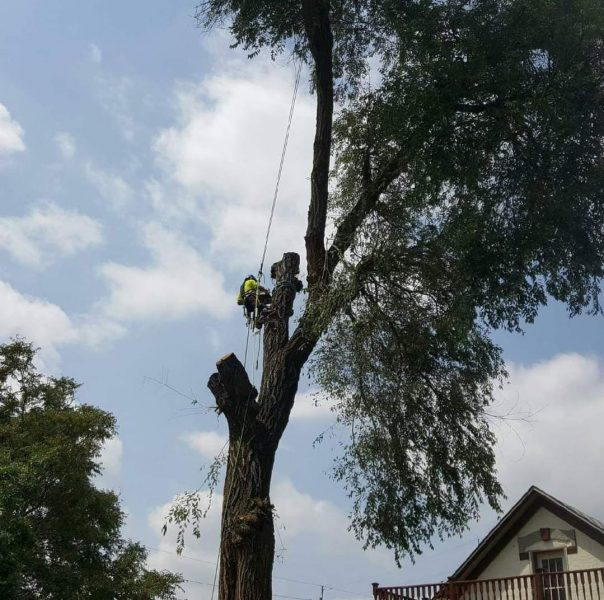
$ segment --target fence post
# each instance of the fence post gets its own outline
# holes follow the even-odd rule
[[[377,600],[378,596],[378,591],[379,583],[375,582],[374,582],[371,584],[373,589],[373,596],[375,600]]]
[[[448,580],[449,596],[449,600],[457,600],[457,589],[455,581],[451,579]]]
[[[544,570],[541,568],[537,568],[533,576],[533,584],[534,600],[543,600],[543,574]]]

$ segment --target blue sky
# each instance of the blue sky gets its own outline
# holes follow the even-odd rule
[[[202,477],[199,469],[223,442],[226,424],[213,413],[206,381],[217,358],[229,351],[244,352],[245,328],[234,299],[242,276],[258,268],[295,72],[286,58],[271,64],[264,56],[252,62],[229,48],[226,33],[204,34],[194,26],[194,1],[38,1],[2,2],[0,46],[0,337],[22,334],[41,346],[40,365],[50,373],[71,375],[83,384],[79,398],[115,413],[120,435],[105,449],[103,484],[118,489],[129,516],[125,533],[151,547],[150,564],[185,572],[188,598],[210,598],[216,549],[219,497],[200,542],[190,542],[182,559],[175,556],[173,536],[159,534],[166,508],[177,493],[198,487]],[[582,317],[568,321],[563,306],[548,307],[525,335],[496,334],[510,364],[511,383],[499,393],[496,411],[511,417],[503,424],[497,420],[499,471],[511,504],[532,483],[602,519],[602,420],[604,413],[602,318]],[[274,498],[277,505],[280,557],[275,569],[275,593],[317,599],[320,583],[328,584],[325,599],[367,598],[371,581],[386,583],[438,581],[452,572],[497,519],[488,510],[463,538],[441,543],[399,572],[387,550],[364,551],[346,530],[347,500],[342,490],[329,479],[330,460],[337,439],[313,448],[313,439],[333,424],[327,403],[315,409],[305,382],[276,464]],[[303,84],[296,111],[268,260],[302,247],[313,125],[313,99]]]

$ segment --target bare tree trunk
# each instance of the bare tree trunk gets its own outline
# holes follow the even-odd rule
[[[219,409],[226,417],[229,428],[229,449],[222,514],[220,556],[219,600],[270,600],[272,596],[272,569],[274,557],[274,529],[270,489],[275,453],[289,417],[298,385],[301,366],[288,359],[289,323],[296,291],[302,287],[296,276],[299,269],[299,255],[287,252],[280,262],[272,266],[277,278],[269,321],[265,324],[264,371],[260,397],[250,382],[244,367],[233,353],[218,360],[217,371],[210,378],[208,386],[214,395]]]
[[[311,175],[311,193],[305,239],[307,257],[309,294],[312,301],[316,291],[320,294],[326,280],[326,261],[324,239],[327,214],[329,174],[333,119],[334,88],[333,77],[333,38],[330,22],[330,2],[323,0],[302,0],[302,10],[305,30],[310,50],[314,61],[317,104],[315,135],[313,150],[313,167]]]
[[[274,556],[274,533],[272,509],[269,492],[274,458],[274,452],[265,450],[265,441],[259,427],[253,427],[250,418],[249,431],[234,439],[232,433],[228,460],[223,509],[220,554],[219,598],[223,600],[245,600],[268,599],[272,597],[272,568]]]

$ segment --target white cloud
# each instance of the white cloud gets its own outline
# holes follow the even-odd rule
[[[73,158],[76,151],[76,147],[75,140],[72,135],[66,132],[60,132],[56,134],[54,139],[61,155],[64,159],[69,160]]]
[[[293,68],[275,69],[274,63],[236,63],[231,63],[221,75],[213,76],[196,85],[179,85],[175,93],[178,124],[160,132],[153,144],[158,160],[173,181],[198,199],[200,213],[212,231],[212,250],[235,267],[249,267],[252,256],[260,258],[264,240],[290,104],[293,84]],[[314,131],[314,102],[304,92],[301,84],[269,247],[269,260],[287,250],[302,251],[308,199],[312,143]]]
[[[315,498],[309,494],[301,492],[288,478],[274,485],[271,494],[279,521],[283,528],[281,535],[285,547],[289,548],[296,544],[311,542],[317,554],[316,558],[317,566],[328,557],[333,560],[342,559],[363,561],[377,566],[391,564],[392,556],[384,550],[363,551],[362,546],[348,529],[350,523],[346,513],[339,507],[327,500]]]
[[[85,166],[85,173],[91,184],[95,187],[102,198],[115,210],[120,210],[127,206],[134,197],[134,193],[130,185],[120,176],[113,172],[103,170],[88,162]]]
[[[8,283],[0,280],[0,342],[6,342],[10,337],[21,336],[40,348],[38,356],[38,364],[44,372],[55,372],[60,364],[59,348],[69,344],[83,344],[90,347],[97,347],[124,334],[126,329],[109,319],[94,315],[79,315],[72,317],[65,313],[61,307],[47,300],[22,293],[15,289]]]
[[[215,458],[224,448],[227,441],[227,437],[214,431],[197,431],[195,432],[189,432],[181,434],[181,439],[189,447],[202,455],[206,459],[211,460]]]
[[[215,317],[225,317],[233,300],[223,289],[223,276],[208,264],[200,254],[178,234],[157,223],[150,223],[143,227],[144,243],[153,258],[152,264],[146,267],[128,266],[116,263],[105,263],[100,270],[110,287],[110,295],[99,304],[104,315],[117,320],[134,320],[160,318],[181,318],[197,312],[204,312]]]
[[[291,415],[291,421],[327,420],[334,417],[333,408],[335,405],[335,401],[329,398],[322,396],[315,391],[308,391],[310,392],[298,393],[296,396],[294,406]]]
[[[23,140],[24,132],[19,123],[12,118],[6,106],[0,103],[0,154],[9,154],[25,150],[25,145]]]
[[[499,394],[498,412],[515,414],[520,417],[497,426],[498,441],[497,455],[500,477],[510,501],[515,501],[532,483],[561,499],[600,518],[604,518],[600,500],[604,495],[604,479],[602,475],[601,458],[604,453],[604,438],[601,427],[604,417],[604,365],[596,358],[573,354],[564,354],[530,366],[510,365],[510,384]],[[523,412],[533,415],[523,420]]]
[[[169,525],[166,537],[160,533],[172,503],[167,503],[152,510],[149,515],[148,522],[151,533],[157,540],[150,549],[147,564],[150,568],[182,573],[185,578],[203,583],[185,583],[183,587],[186,593],[182,598],[197,598],[201,600],[210,600],[218,553],[220,518],[222,496],[218,494],[213,498],[211,507],[206,518],[202,524],[202,534],[200,540],[196,540],[190,532],[187,536],[184,554],[180,557],[176,552],[176,525]],[[200,507],[207,507],[209,500],[209,493],[204,491],[199,493]]]
[[[195,222],[196,224],[203,225],[204,221],[198,202],[194,194],[181,187],[176,188],[173,186],[168,187],[156,178],[151,178],[144,182],[143,190],[145,198],[152,208],[158,219],[165,223],[171,222],[178,224]]]
[[[93,43],[89,43],[89,52],[90,60],[96,64],[101,64],[103,59],[102,52],[98,45]]]
[[[93,313],[79,316],[77,320],[77,324],[79,339],[83,344],[92,348],[99,348],[107,343],[124,336],[127,330],[123,325],[103,315]]]
[[[43,362],[51,368],[58,360],[57,348],[64,344],[71,343],[77,340],[77,331],[71,320],[60,307],[42,299],[21,294],[7,283],[0,280],[0,305],[2,309],[0,313],[0,338],[4,341],[11,337],[19,335],[41,347],[40,356]]]
[[[83,249],[101,244],[103,240],[101,224],[91,218],[74,211],[65,210],[51,202],[40,207],[32,208],[28,214],[22,217],[0,217],[0,248],[8,252],[13,259],[24,265],[39,267],[49,262],[57,255],[71,255]]]

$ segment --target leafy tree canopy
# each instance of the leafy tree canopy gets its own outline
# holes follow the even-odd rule
[[[145,569],[146,549],[139,544],[126,541],[119,537],[123,516],[115,493],[95,488],[92,478],[102,472],[98,460],[102,443],[115,434],[115,418],[98,408],[75,403],[76,382],[68,378],[43,377],[34,367],[35,349],[21,339],[0,346],[0,598],[21,600],[112,599],[134,600],[173,599],[182,577],[171,573]]]
[[[571,316],[586,310],[598,314],[604,254],[604,8],[598,0],[316,0],[328,10],[334,44],[335,94],[340,103],[334,128],[332,187],[328,205],[336,232],[327,251],[324,281],[312,282],[303,327],[321,339],[313,362],[315,376],[325,391],[338,399],[337,416],[353,432],[336,464],[335,476],[345,482],[354,502],[351,526],[369,546],[384,542],[398,557],[418,553],[434,534],[460,533],[485,497],[495,509],[503,492],[495,476],[494,439],[486,416],[495,383],[506,376],[500,349],[489,338],[493,328],[520,330],[550,298],[567,303]],[[204,0],[197,10],[202,25],[228,24],[236,44],[253,54],[268,46],[273,54],[288,50],[311,63],[305,15],[311,0]]]

